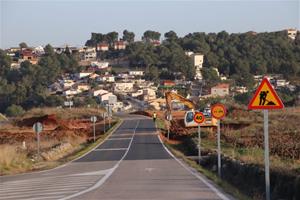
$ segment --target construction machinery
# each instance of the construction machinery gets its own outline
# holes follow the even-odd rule
[[[179,120],[183,118],[184,123],[184,127],[196,127],[199,125],[195,122],[194,121],[194,116],[195,112],[198,112],[195,109],[196,106],[195,105],[191,100],[185,98],[180,95],[173,92],[169,92],[169,91],[165,93],[166,103],[166,109],[167,107],[166,113],[166,117],[171,115],[172,116],[173,109],[172,105],[172,101],[175,100],[179,101],[190,109],[184,113],[184,119],[183,116],[177,116],[179,117],[178,121]],[[208,127],[217,126],[217,120],[211,116],[211,112],[209,107],[203,110],[203,113],[205,117],[205,121],[204,122],[200,124],[200,126]],[[181,124],[183,123],[178,122]]]

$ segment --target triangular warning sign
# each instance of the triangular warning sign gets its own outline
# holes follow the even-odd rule
[[[270,83],[267,78],[263,78],[263,79],[257,90],[256,90],[255,94],[251,100],[249,106],[248,104],[248,109],[282,109],[284,106],[281,100],[278,96],[277,94]]]

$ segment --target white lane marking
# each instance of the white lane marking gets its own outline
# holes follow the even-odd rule
[[[42,189],[34,188],[34,190],[32,190],[22,191],[21,195],[26,194],[32,194],[34,197],[34,195],[42,192],[42,193],[47,192],[53,192],[53,188],[49,189],[45,188]],[[54,191],[66,191],[66,193],[75,192],[81,191],[79,190],[87,187],[85,186],[83,187],[78,187],[74,188],[70,187],[57,188],[56,187]],[[10,195],[16,195],[16,192],[17,191],[12,191],[8,192],[4,193],[6,194],[0,195],[0,199],[2,197],[12,196]],[[20,192],[19,189],[17,192]]]
[[[127,148],[104,148],[100,149],[96,149],[93,151],[123,151],[129,149]]]
[[[71,187],[69,188],[80,187],[87,187],[87,185],[82,185],[85,184],[93,184],[97,181],[92,181],[94,182],[85,182],[75,183],[67,185],[65,185],[69,183],[65,183],[55,184],[55,186],[48,186],[45,184],[40,186],[33,186],[28,183],[30,185],[19,187],[17,187],[17,191],[15,186],[13,187],[5,187],[1,192],[5,193],[11,191],[17,192],[24,191],[33,190],[31,189],[37,190],[37,189],[41,190],[46,188],[49,189],[55,189],[59,187],[59,188],[63,187],[66,188]],[[1,197],[1,193],[0,194]]]
[[[67,195],[72,192],[64,192],[66,191],[58,192],[54,191],[52,192],[38,194],[36,193],[27,194],[27,195],[25,194],[21,195],[23,194],[17,195],[10,195],[5,197],[6,200],[11,199],[17,199],[30,198],[32,196],[36,197],[39,196],[43,196],[58,195],[62,194]]]
[[[44,197],[40,198],[42,197],[32,198],[24,198],[21,200],[40,200],[53,199],[53,200],[58,199],[64,196],[65,195],[58,195],[58,196]]]
[[[129,137],[125,138],[113,138],[107,139],[108,141],[111,140],[131,140],[131,138],[127,138]]]
[[[121,118],[121,122],[111,130],[111,132],[96,146],[89,151],[80,156],[79,157],[64,164],[51,169],[44,170],[32,172],[22,173],[23,174],[10,175],[6,175],[2,177],[13,177],[25,175],[37,174],[41,173],[54,171],[54,170],[62,168],[75,161],[78,160],[83,157],[90,153],[95,149],[101,145],[110,137],[114,134],[123,123],[123,121]]]
[[[193,175],[200,180],[212,190],[223,200],[231,200],[227,197],[211,184],[206,180],[202,177],[198,175],[198,174],[194,172],[183,163],[176,157],[171,153],[163,143],[163,142],[160,137],[158,133],[158,137],[160,141],[164,148],[169,154],[171,156],[185,169]]]
[[[137,128],[140,122],[140,120],[138,120],[137,124],[136,124],[132,138],[130,141],[129,145],[127,149],[127,150],[123,156],[117,163],[104,177],[99,180],[96,184],[89,188],[80,192],[74,194],[60,199],[61,200],[65,200],[69,199],[82,195],[95,189],[99,187],[103,184],[105,183],[105,182],[113,173],[119,166],[120,164],[124,159],[128,153],[133,141],[136,131]]]
[[[51,181],[55,181],[57,183],[64,182],[62,183],[68,182],[75,183],[72,181],[78,181],[78,177],[69,175],[66,175],[70,177],[66,177],[60,178],[61,177],[51,178],[46,178],[35,180],[31,180],[19,182],[15,181],[11,182],[6,182],[2,185],[7,186],[12,186],[16,185],[21,186],[25,184],[35,185],[36,184],[40,184],[42,183],[47,184],[47,182]],[[90,181],[90,179],[88,177],[84,179],[80,179],[80,181]]]
[[[100,175],[104,175],[110,172],[108,171],[111,169],[105,169],[107,170],[102,170],[89,172],[76,174],[72,175],[66,175],[69,176],[89,176]]]

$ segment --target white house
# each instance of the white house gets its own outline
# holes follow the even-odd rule
[[[63,79],[61,83],[62,87],[65,89],[71,88],[75,83],[73,80],[69,79]]]
[[[86,72],[82,71],[84,72],[76,73],[75,75],[77,79],[80,79],[91,75],[93,73],[91,72]]]
[[[93,60],[95,59],[97,54],[96,53],[96,48],[86,47],[88,48],[84,48],[86,49],[84,50],[82,59],[85,60]]]
[[[106,43],[100,43],[98,44],[97,45],[97,51],[108,51],[109,49],[109,45]]]
[[[297,39],[296,38],[297,33],[297,29],[287,29],[287,31],[288,37],[292,39],[293,40]]]
[[[144,71],[129,71],[129,75],[138,76],[143,76],[144,75]]]
[[[152,89],[148,88],[147,89],[143,89],[143,97],[144,101],[148,101],[156,99],[156,91]]]
[[[80,91],[72,89],[68,89],[70,90],[66,90],[63,92],[63,96],[72,96],[76,95],[80,93]]]
[[[97,96],[109,93],[109,91],[101,89],[97,90],[95,90],[91,92],[93,96]]]
[[[131,92],[133,89],[134,83],[132,82],[117,82],[119,83],[115,83],[114,88],[115,91],[118,92]]]
[[[115,82],[115,77],[112,75],[103,75],[98,77],[97,76],[97,81],[102,82],[107,82],[111,83]]]
[[[289,85],[289,81],[288,81],[284,79],[276,79],[275,83],[276,87],[284,87],[288,85]]]
[[[116,95],[115,95],[112,93],[107,93],[105,94],[99,95],[99,100],[100,100],[102,104],[106,104],[108,103],[113,104],[117,102],[117,98]]]
[[[117,50],[122,50],[126,49],[126,45],[124,41],[118,41],[114,42],[114,49]]]
[[[191,54],[191,58],[192,58],[193,65],[195,68],[195,75],[194,79],[198,80],[202,80],[202,75],[201,70],[203,66],[204,59],[204,55],[197,53],[193,53],[195,54]]]
[[[222,83],[224,84],[219,84],[211,88],[211,95],[214,96],[219,96],[223,97],[224,96],[229,95],[229,84]]]
[[[244,93],[248,92],[248,89],[244,86],[236,86],[233,90],[238,93]]]
[[[137,97],[143,95],[143,90],[141,89],[142,90],[138,90],[135,92],[131,93],[132,98],[133,97]]]
[[[79,84],[75,86],[75,90],[76,88],[78,92],[79,91],[83,92],[84,91],[88,91],[90,88],[91,87],[87,84]]]
[[[91,64],[92,67],[95,67],[99,69],[103,69],[108,68],[109,64],[109,62],[102,62],[96,61],[92,61]]]

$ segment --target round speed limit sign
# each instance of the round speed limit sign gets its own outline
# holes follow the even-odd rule
[[[211,111],[212,116],[217,119],[222,119],[226,114],[226,109],[224,105],[222,104],[216,104],[212,106]]]
[[[194,116],[194,121],[199,124],[204,122],[205,120],[205,115],[204,117],[203,113],[199,112],[196,112]]]

